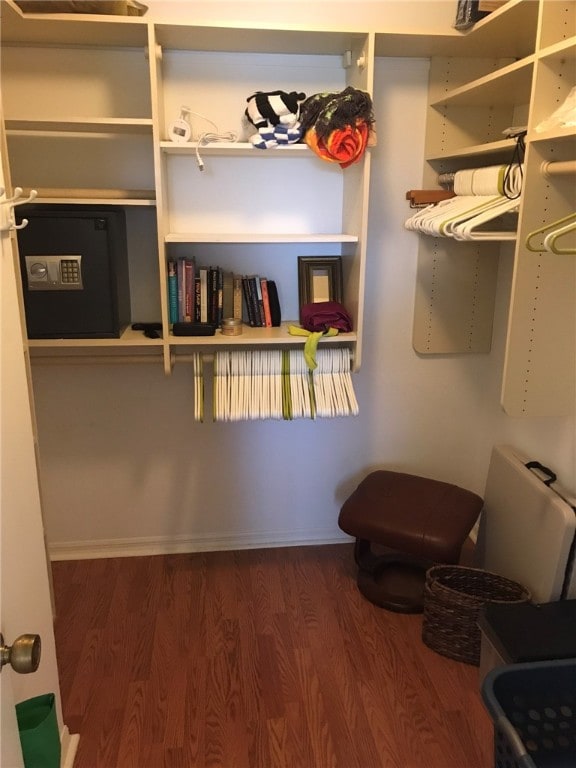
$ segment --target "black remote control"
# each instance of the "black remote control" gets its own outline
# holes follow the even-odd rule
[[[160,338],[160,334],[158,333],[162,328],[162,324],[158,322],[137,322],[132,324],[131,329],[138,331],[143,331],[145,336],[148,338]]]

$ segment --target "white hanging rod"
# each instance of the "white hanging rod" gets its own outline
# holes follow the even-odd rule
[[[32,362],[44,365],[104,365],[127,364],[162,364],[164,360],[162,355],[156,354],[96,355],[39,355],[33,354],[31,358]],[[169,356],[172,368],[176,362],[192,364],[195,360],[195,355],[177,355],[173,353]],[[204,363],[212,363],[214,359],[214,353],[200,353]]]
[[[176,362],[185,363],[195,363],[196,355],[179,354],[171,353],[170,358],[171,367],[175,367],[174,366]],[[215,356],[215,353],[203,352],[205,353],[200,353],[202,358],[203,363],[213,364]]]
[[[541,164],[541,172],[543,176],[548,177],[562,175],[576,174],[576,161],[548,161]]]
[[[179,354],[171,353],[170,358],[172,368],[176,362],[192,363],[196,360],[194,355]],[[210,353],[206,352],[202,354],[202,359],[204,363],[213,364],[215,357],[215,353]],[[350,359],[353,363],[354,358],[352,349],[350,349]],[[254,352],[259,350],[250,350]],[[226,351],[230,351],[228,348]]]
[[[127,364],[163,364],[163,355],[138,354],[126,355],[42,355],[32,354],[31,359],[32,363],[44,365],[104,365]],[[171,368],[177,363],[193,364],[197,358],[197,355],[170,353]],[[199,353],[204,364],[213,364],[215,357],[214,352]],[[353,351],[350,349],[350,358],[353,363]]]

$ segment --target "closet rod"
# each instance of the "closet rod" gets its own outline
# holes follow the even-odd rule
[[[549,161],[541,163],[541,172],[543,176],[547,177],[559,175],[567,175],[576,173],[576,161]]]
[[[44,355],[31,355],[32,362],[44,365],[60,365],[64,364],[91,365],[136,364],[163,364],[163,355],[143,355],[139,354],[127,355],[83,355],[56,355],[52,356]],[[195,355],[177,355],[173,353],[169,356],[172,368],[176,362],[187,363],[193,363],[195,359]],[[212,363],[214,360],[214,353],[200,353],[204,363]]]
[[[125,355],[40,355],[33,354],[30,361],[35,364],[48,365],[100,365],[127,364],[163,364],[163,355],[143,355],[139,354]],[[172,369],[176,363],[184,363],[191,364],[195,362],[197,355],[170,353],[170,362]],[[199,354],[204,364],[214,364],[215,353],[203,352]],[[354,358],[352,350],[350,350],[350,356],[352,363]]]
[[[170,358],[172,368],[176,362],[190,363],[194,363],[194,355],[179,354],[171,353]],[[202,353],[202,358],[203,362],[209,364],[213,364],[215,357],[215,353]],[[350,350],[350,358],[352,362],[354,358],[352,350]]]
[[[176,362],[187,363],[193,363],[197,357],[195,355],[177,354],[171,353],[170,357],[171,367],[175,367],[174,366]],[[213,363],[215,357],[214,353],[209,353],[201,353],[202,361],[209,364]]]

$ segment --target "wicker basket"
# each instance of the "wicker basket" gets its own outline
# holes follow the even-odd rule
[[[478,624],[479,613],[486,603],[498,603],[515,604],[529,601],[531,596],[527,589],[519,584],[496,574],[479,569],[460,566],[437,565],[427,571],[424,592],[424,609],[422,635],[423,642],[434,651],[453,659],[478,666],[480,662],[481,633]]]

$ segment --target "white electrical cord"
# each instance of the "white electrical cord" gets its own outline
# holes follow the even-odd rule
[[[204,163],[200,154],[200,149],[209,144],[215,142],[231,142],[233,143],[238,141],[238,135],[232,131],[220,133],[216,123],[204,115],[189,110],[189,114],[193,115],[209,123],[214,127],[215,132],[205,131],[197,138],[196,155],[197,163],[200,171],[204,171]]]
[[[233,132],[226,132],[221,134],[217,133],[207,132],[200,136],[197,142],[196,152],[196,156],[199,169],[202,171],[204,170],[204,164],[200,154],[200,148],[214,142],[238,142],[238,135]]]

